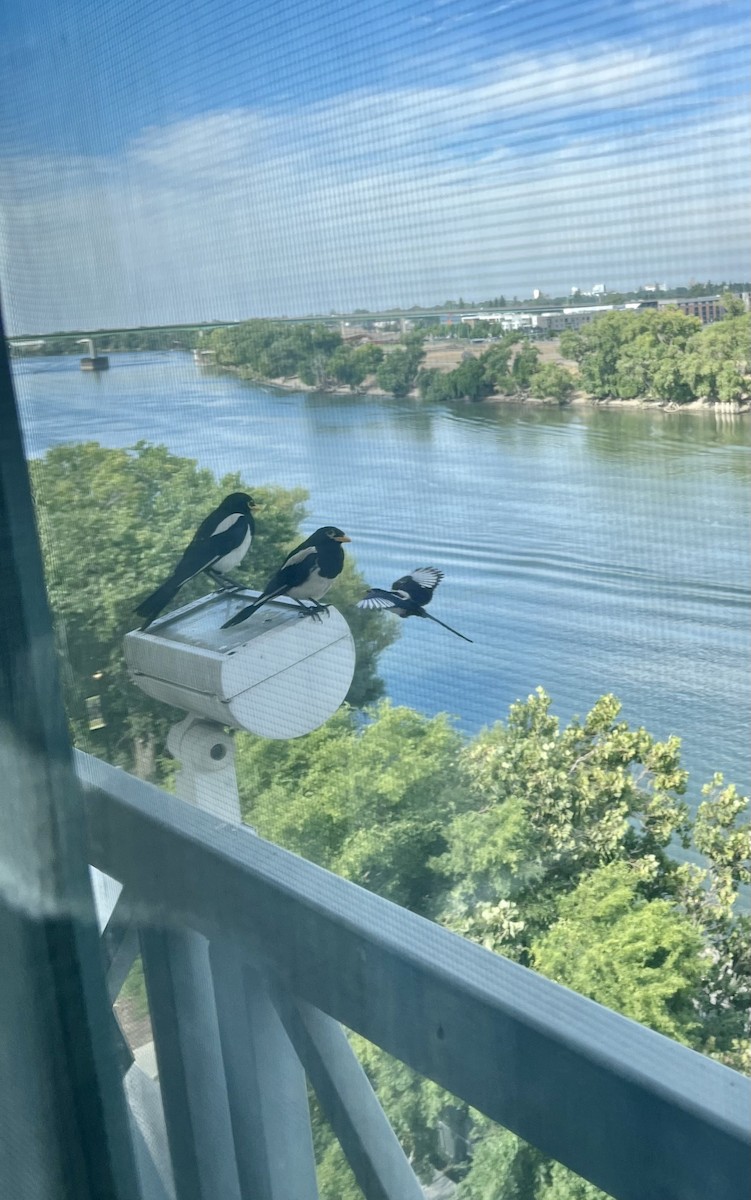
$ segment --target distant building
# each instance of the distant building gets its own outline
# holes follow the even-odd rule
[[[540,300],[543,296],[543,292],[538,288],[534,288],[532,294],[533,300]]]
[[[593,305],[595,306],[576,306],[553,310],[535,315],[534,328],[551,333],[558,333],[568,329],[579,329],[607,311],[612,311],[615,306]]]
[[[498,325],[503,332],[525,332],[533,336],[543,337],[547,334],[554,336],[568,329],[578,330],[605,313],[615,311],[643,311],[674,306],[691,315],[699,317],[703,324],[708,324],[723,317],[725,310],[718,297],[707,297],[661,300],[651,298],[616,304],[600,304],[553,307],[547,310],[512,310],[467,314],[460,317],[461,323],[471,326],[480,321]]]
[[[703,324],[710,324],[724,316],[726,311],[719,296],[707,296],[703,297],[683,297],[658,301],[658,307],[662,309],[674,306],[687,315],[698,317]]]

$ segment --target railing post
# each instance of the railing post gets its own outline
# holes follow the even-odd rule
[[[321,1106],[343,1150],[366,1200],[422,1200],[423,1190],[369,1081],[340,1024],[316,1008],[287,994],[281,995],[275,991],[274,998],[288,1034],[303,1064]]]
[[[213,989],[206,939],[191,930],[161,930],[145,927],[141,929],[141,948],[168,1136],[178,1200],[240,1200],[241,1195]],[[181,764],[175,784],[179,797],[233,824],[241,820],[234,765],[234,742],[219,726],[189,716],[169,730],[168,748]]]
[[[193,931],[170,931],[147,928],[141,929],[141,948],[166,1126],[178,1200],[241,1200],[208,960],[207,940]]]
[[[192,989],[202,993],[204,1009],[211,1007],[211,1031],[204,1020],[200,1055],[212,1054],[211,1075],[216,1078],[223,1067],[222,1125],[221,1138],[226,1144],[225,1113],[234,1135],[231,1154],[239,1195],[246,1200],[317,1200],[317,1188],[305,1075],[276,1012],[262,976],[256,972],[246,974],[227,946],[212,944],[210,968],[205,958],[206,944],[194,934],[182,934],[180,939],[190,945]],[[230,823],[242,823],[234,764],[234,740],[218,725],[189,715],[169,731],[168,748],[181,765],[177,778],[177,793],[185,800]],[[157,1043],[172,1061],[165,1074],[167,1125],[192,1127],[193,1151],[175,1128],[175,1152],[185,1159],[181,1173],[188,1177],[200,1166],[195,1162],[200,1134],[191,1115],[190,1088],[182,1081],[191,1064],[178,1051],[166,1028],[161,1028]],[[174,995],[168,995],[171,985],[164,979],[167,1012],[173,1006],[172,1020],[179,1020]],[[149,954],[152,982],[160,970],[157,952]],[[227,1194],[218,1183],[214,1195],[223,1197]],[[207,989],[211,990],[210,1006],[205,1000]],[[151,934],[145,933],[145,944],[148,948]],[[171,955],[176,954],[173,933]],[[176,1070],[177,1080],[168,1079]]]
[[[318,1194],[305,1073],[272,1000],[267,982],[262,973],[244,964],[230,943],[215,940],[211,942],[210,955],[229,1100],[235,1139],[242,1200],[317,1200]]]

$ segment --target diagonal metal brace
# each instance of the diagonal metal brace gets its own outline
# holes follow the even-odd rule
[[[360,1063],[339,1023],[313,1006],[277,989],[273,998],[289,1037],[304,1067],[323,1110],[343,1150],[366,1200],[423,1200],[424,1193]]]

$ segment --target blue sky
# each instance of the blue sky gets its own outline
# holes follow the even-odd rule
[[[0,277],[8,327],[14,332],[312,312],[529,293],[534,286],[557,293],[603,281],[611,286],[712,277],[748,278],[748,25],[745,4],[706,0],[549,3],[545,0],[428,0],[409,2],[206,3],[11,0],[0,15]]]

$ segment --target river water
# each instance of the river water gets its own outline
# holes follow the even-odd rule
[[[307,533],[320,524],[336,523],[353,538],[351,550],[370,584],[385,586],[413,566],[434,565],[446,573],[431,610],[475,641],[471,646],[428,622],[401,622],[402,637],[380,659],[389,697],[429,713],[448,710],[468,732],[505,715],[510,703],[543,685],[562,719],[585,713],[601,693],[612,691],[623,701],[625,717],[659,735],[680,734],[694,792],[717,769],[746,789],[751,779],[748,730],[751,711],[750,562],[751,541],[749,419],[743,417],[508,406],[447,406],[380,398],[278,393],[199,369],[188,354],[176,353],[112,355],[110,372],[82,374],[74,357],[16,361],[13,367],[30,457],[64,441],[93,440],[115,448],[143,440],[162,443],[219,474],[239,470],[247,483],[306,487],[310,493]]]

